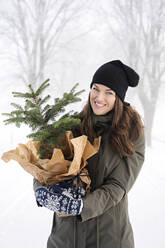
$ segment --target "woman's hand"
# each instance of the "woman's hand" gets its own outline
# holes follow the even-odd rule
[[[54,184],[50,186],[43,186],[39,183],[38,186],[35,190],[35,194],[37,202],[41,205],[55,212],[65,214],[76,216],[76,215],[80,215],[81,212],[83,207],[83,203],[82,199],[85,195],[85,190],[81,187],[80,186],[76,188],[73,184],[69,183],[61,183],[57,184]]]

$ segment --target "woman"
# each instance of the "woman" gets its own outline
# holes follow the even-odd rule
[[[144,137],[142,121],[139,115],[128,103],[124,102],[125,96],[128,86],[135,87],[139,81],[139,76],[134,70],[118,60],[114,60],[102,65],[94,74],[90,87],[91,88],[88,102],[82,112],[82,117],[81,134],[86,134],[92,143],[95,137],[101,136],[101,143],[98,153],[89,159],[87,167],[91,180],[91,192],[84,197],[84,193],[80,187],[79,199],[73,199],[74,189],[70,188],[71,195],[69,196],[67,189],[61,186],[56,192],[49,188],[43,187],[34,179],[34,186],[37,201],[42,205],[54,211],[54,216],[52,230],[47,243],[47,248],[122,248],[133,248],[134,244],[133,233],[129,219],[127,194],[132,187],[138,175],[144,160]],[[71,216],[61,217],[55,213],[69,213]],[[69,197],[66,208],[64,206],[64,200],[65,196]],[[44,192],[46,189],[49,194]],[[40,196],[43,192],[43,198]]]

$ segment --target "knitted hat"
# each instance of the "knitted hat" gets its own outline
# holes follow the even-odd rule
[[[102,84],[112,89],[122,101],[124,101],[125,95],[128,88],[128,86],[134,87],[138,85],[139,79],[139,75],[131,68],[123,63],[119,60],[115,60],[104,64],[100,67],[98,68],[93,77],[90,87],[91,88],[94,83]]]

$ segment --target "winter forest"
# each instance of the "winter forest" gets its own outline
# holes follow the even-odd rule
[[[3,121],[5,117],[1,113],[13,111],[10,103],[15,102],[21,104],[18,99],[13,99],[12,91],[26,92],[30,83],[35,90],[46,79],[50,78],[50,85],[45,92],[55,99],[71,89],[78,82],[78,90],[86,90],[81,94],[82,101],[71,105],[71,108],[78,111],[82,109],[88,98],[90,82],[94,72],[102,64],[112,60],[119,59],[136,69],[140,76],[139,87],[128,90],[126,101],[131,103],[139,112],[144,119],[146,139],[146,153],[144,165],[135,184],[129,193],[129,211],[134,233],[136,248],[165,248],[164,234],[165,226],[165,159],[164,155],[165,139],[165,119],[164,115],[165,107],[164,97],[165,89],[165,0],[122,0],[118,1],[112,0],[80,0],[0,0],[0,7],[0,114],[0,132],[1,136],[0,151],[1,157],[4,152],[15,148],[20,143],[26,143],[29,130],[27,126],[16,127],[15,125],[5,125]],[[0,248],[14,247],[19,248],[44,248],[51,229],[53,213],[49,210],[37,207],[32,186],[33,179],[31,175],[24,171],[18,163],[14,161],[7,163],[0,159]]]

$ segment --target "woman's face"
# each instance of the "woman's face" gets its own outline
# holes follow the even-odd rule
[[[104,115],[114,108],[114,107],[116,96],[115,92],[108,87],[104,85],[100,84],[94,83],[91,89],[90,94],[90,102],[92,109],[94,113],[94,114],[99,115]]]

